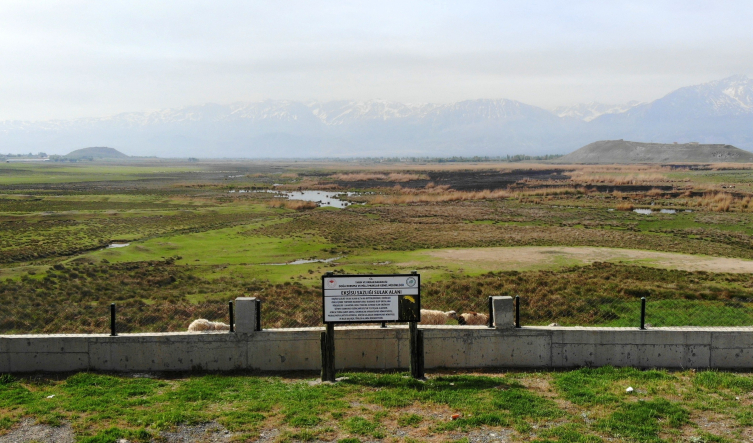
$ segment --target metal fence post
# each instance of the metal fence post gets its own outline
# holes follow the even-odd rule
[[[494,316],[493,305],[493,301],[491,296],[489,296],[488,299],[488,322],[487,326],[490,328],[494,328],[494,323],[495,321]]]
[[[520,296],[516,294],[515,299],[515,328],[521,328],[520,319]]]
[[[110,322],[111,336],[115,336],[117,335],[116,328],[116,307],[115,303],[111,303],[110,308]]]
[[[645,297],[641,297],[641,307],[640,324],[640,328],[641,330],[645,330],[645,317],[646,303],[646,299]]]
[[[256,307],[255,311],[256,319],[256,331],[261,331],[262,329],[261,316],[261,300],[256,299],[258,300],[255,301]]]
[[[229,323],[230,327],[229,332],[231,332],[231,333],[235,331],[234,326],[234,316],[233,303],[234,302],[230,301],[228,306],[229,308]]]

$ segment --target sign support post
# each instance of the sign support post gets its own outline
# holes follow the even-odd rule
[[[410,364],[410,372],[412,377],[416,379],[420,379],[424,378],[424,363],[423,340],[423,331],[417,329],[417,322],[409,322],[409,342]]]
[[[335,353],[334,330],[334,324],[329,322],[326,326],[326,332],[321,332],[321,347],[322,361],[321,380],[324,381],[335,382],[336,378],[335,373]]]

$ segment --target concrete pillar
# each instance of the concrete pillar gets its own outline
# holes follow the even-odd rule
[[[492,299],[493,310],[495,323],[494,325],[496,329],[509,329],[514,328],[514,305],[513,298],[509,296],[494,296]]]
[[[239,297],[235,299],[234,307],[235,315],[235,331],[238,333],[251,333],[257,330],[256,297]]]

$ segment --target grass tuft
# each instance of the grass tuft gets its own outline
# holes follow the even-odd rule
[[[642,442],[662,442],[658,435],[661,429],[659,420],[663,420],[669,427],[676,428],[689,422],[689,414],[686,409],[663,398],[649,401],[641,401],[623,404],[608,418],[600,421],[596,427],[603,430],[608,431],[617,437],[623,437]]]
[[[753,392],[753,377],[711,370],[698,373],[694,380],[694,384],[711,390],[717,391],[721,389],[727,389],[737,393],[748,393]]]
[[[397,423],[401,427],[415,427],[423,421],[423,417],[419,415],[415,414],[402,414],[398,419]]]

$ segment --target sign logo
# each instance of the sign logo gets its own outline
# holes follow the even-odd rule
[[[325,283],[327,287],[328,288],[333,289],[337,287],[337,283],[336,279],[330,278],[331,279],[327,279]]]
[[[412,287],[416,285],[417,281],[418,280],[414,277],[410,277],[406,279],[406,284],[408,287]]]

